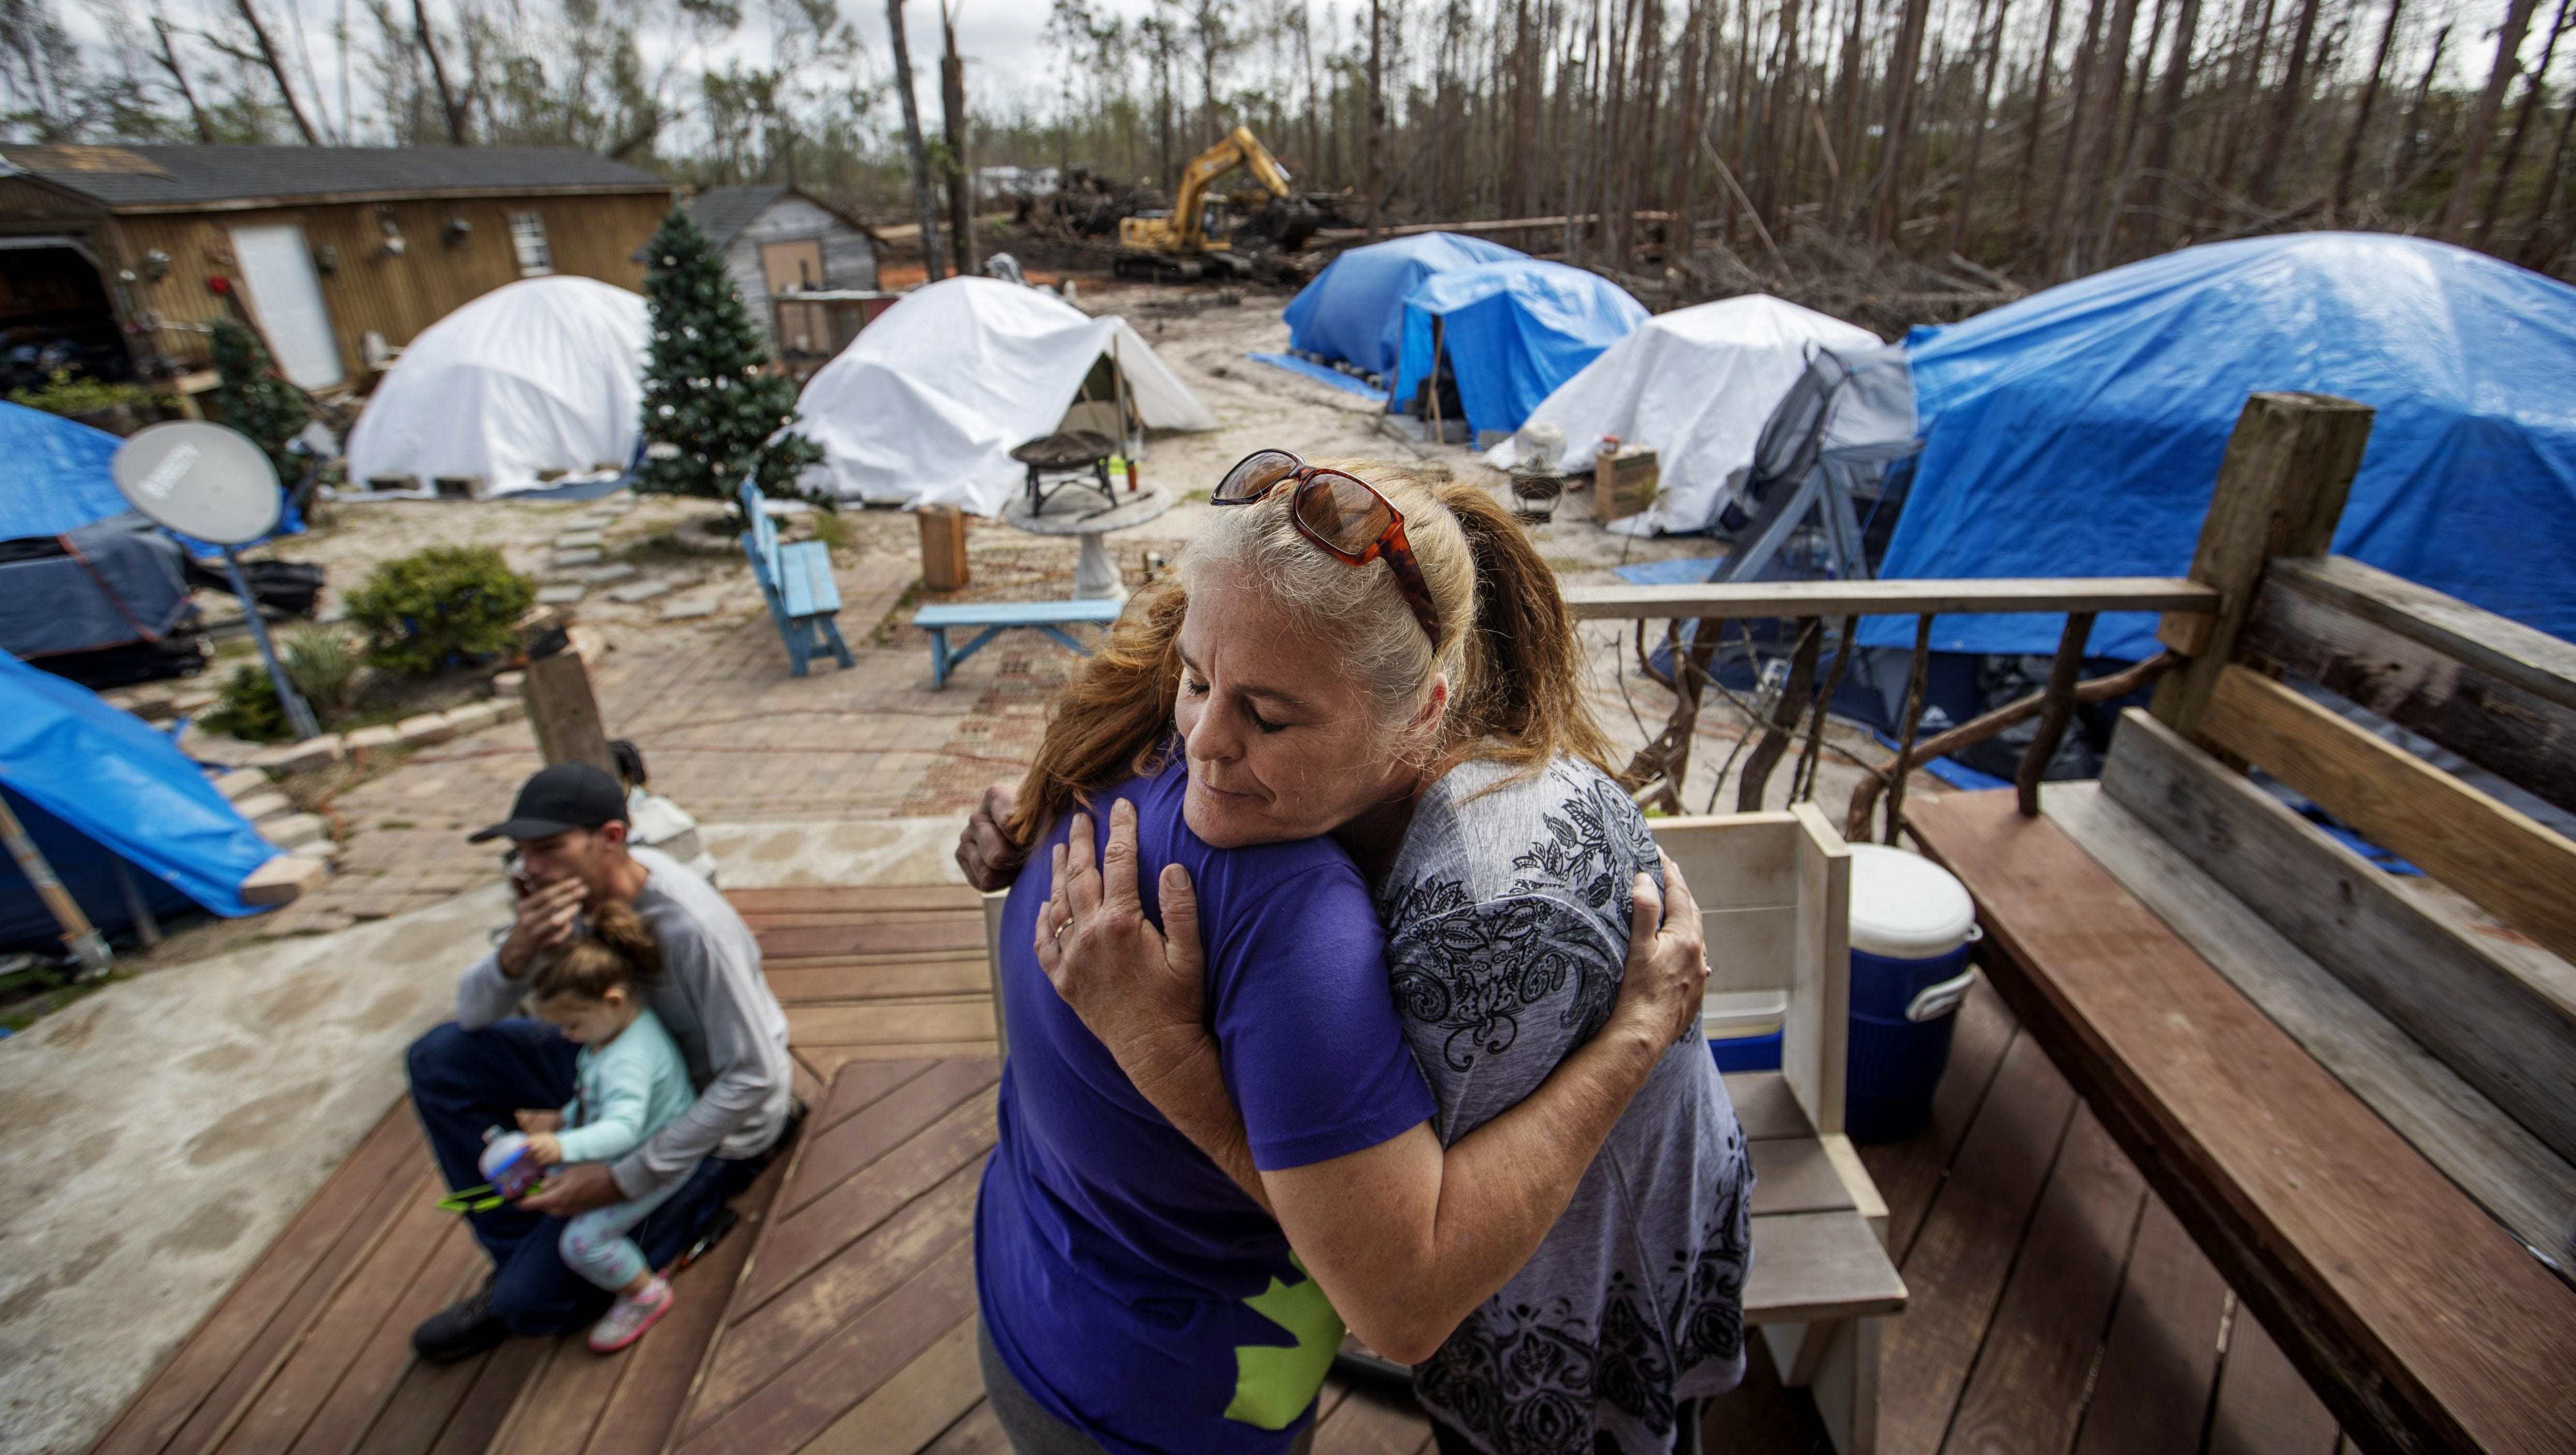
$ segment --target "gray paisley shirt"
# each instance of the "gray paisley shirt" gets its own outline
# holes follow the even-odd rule
[[[1749,1200],[1752,1178],[1743,1135],[1697,1026],[1661,1060],[1584,1176],[1570,1205],[1527,1265],[1415,1371],[1420,1401],[1491,1455],[1644,1455],[1673,1448],[1676,1402],[1729,1389],[1743,1372],[1742,1286],[1750,1265]],[[1625,962],[1636,872],[1662,874],[1644,817],[1604,774],[1578,760],[1563,759],[1516,783],[1503,765],[1469,762],[1425,792],[1379,896],[1393,990],[1412,1051],[1439,1104],[1435,1130],[1446,1146],[1520,1101],[1608,1019]]]

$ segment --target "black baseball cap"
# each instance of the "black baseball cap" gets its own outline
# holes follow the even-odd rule
[[[552,765],[533,774],[520,789],[508,820],[472,834],[470,843],[505,837],[523,842],[541,839],[578,829],[594,829],[608,822],[629,822],[626,795],[614,776],[589,763],[571,762]]]

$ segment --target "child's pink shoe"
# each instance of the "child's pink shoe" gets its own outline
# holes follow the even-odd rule
[[[608,1313],[595,1324],[588,1337],[588,1346],[595,1352],[605,1354],[624,1349],[640,1338],[672,1308],[676,1298],[667,1281],[657,1276],[639,1294],[618,1297]]]

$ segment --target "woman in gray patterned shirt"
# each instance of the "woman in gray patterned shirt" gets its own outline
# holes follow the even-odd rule
[[[1007,832],[988,818],[969,831],[1023,842],[1125,757],[1152,752],[1177,717],[1193,778],[1187,822],[1206,841],[1232,847],[1332,830],[1371,881],[1386,931],[1390,983],[1408,1040],[1439,1107],[1432,1131],[1448,1147],[1530,1096],[1610,1015],[1628,948],[1635,875],[1663,876],[1647,825],[1601,763],[1607,747],[1576,690],[1576,641],[1552,574],[1511,519],[1470,486],[1433,487],[1377,466],[1347,466],[1399,509],[1421,576],[1345,565],[1297,528],[1287,490],[1216,517],[1182,562],[1192,610],[1130,612],[1164,622],[1162,646],[1103,653],[1061,707]],[[1743,1369],[1741,1290],[1751,1257],[1745,1141],[1695,1025],[1653,1067],[1532,1257],[1416,1366],[1416,1393],[1437,1420],[1442,1448],[1502,1454],[1689,1449],[1690,1401],[1730,1388]],[[1202,989],[1187,884],[1168,870],[1159,886],[1171,941],[1135,912],[1133,844],[1113,831],[1104,885],[1077,821],[1073,854],[1036,936],[1050,979],[1164,1114],[1228,1170],[1247,1169],[1240,1120],[1216,1074],[1172,1075],[1169,1035],[1199,1027]],[[1316,825],[1299,783],[1264,780],[1256,766],[1270,736],[1309,726],[1324,685],[1269,680],[1239,692],[1221,663],[1286,638],[1319,639],[1379,722],[1384,792],[1348,821]]]

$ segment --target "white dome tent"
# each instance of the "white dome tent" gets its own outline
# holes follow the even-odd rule
[[[1211,431],[1219,422],[1139,335],[1116,316],[1093,318],[1047,291],[980,277],[957,277],[918,289],[874,321],[809,381],[799,401],[798,431],[824,448],[832,487],[843,499],[956,504],[976,513],[995,514],[1025,477],[1025,467],[1009,458],[1011,448],[1066,427],[1088,375],[1106,352],[1120,371],[1129,405],[1147,428]]]
[[[1730,475],[1750,465],[1766,421],[1804,368],[1810,348],[1877,349],[1882,341],[1866,330],[1769,295],[1755,293],[1654,316],[1541,401],[1528,422],[1561,428],[1567,445],[1559,467],[1570,472],[1590,469],[1604,434],[1658,450],[1661,494],[1650,512],[1616,524],[1623,530],[1688,532],[1704,528],[1722,507]],[[1515,443],[1507,440],[1487,454],[1488,462],[1508,470],[1518,459]]]
[[[620,469],[632,458],[638,434],[649,329],[647,303],[641,295],[597,280],[553,275],[515,282],[475,299],[423,331],[401,355],[358,419],[347,445],[350,478],[364,484],[408,476],[425,496],[439,477],[476,477],[483,498],[544,488],[540,472],[585,472],[604,465]]]

